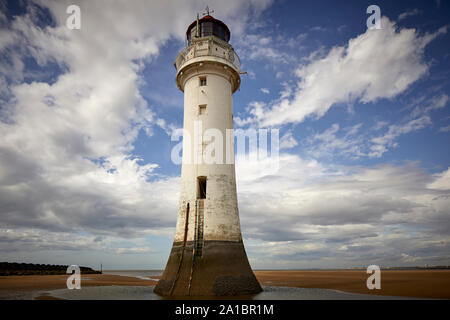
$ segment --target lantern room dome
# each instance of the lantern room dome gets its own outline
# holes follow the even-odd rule
[[[230,38],[230,31],[226,24],[208,14],[202,18],[198,20],[199,28],[198,36],[201,37],[215,36],[219,38],[224,41],[229,42]],[[197,20],[193,22],[188,28],[186,33],[186,37],[189,45],[192,38],[196,37],[197,33]]]

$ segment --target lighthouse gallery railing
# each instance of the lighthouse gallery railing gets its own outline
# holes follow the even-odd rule
[[[232,48],[231,50],[227,48],[227,53],[225,54],[221,53],[217,51],[211,50],[211,46],[208,51],[202,50],[196,51],[195,43],[191,45],[191,46],[182,50],[179,54],[175,62],[175,68],[179,71],[180,66],[184,64],[185,62],[198,57],[203,56],[213,56],[225,59],[233,64],[235,68],[239,71],[241,65],[240,58]],[[192,56],[187,54],[192,50],[194,50],[194,54]],[[212,40],[217,44],[221,45],[216,39]]]

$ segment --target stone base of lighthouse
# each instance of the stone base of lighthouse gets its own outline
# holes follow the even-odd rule
[[[262,289],[250,267],[242,241],[237,242],[229,241],[204,241],[202,249],[201,256],[194,251],[194,244],[192,240],[185,242],[174,242],[166,268],[162,276],[154,290],[155,293],[166,296],[208,296],[247,295],[259,293]]]

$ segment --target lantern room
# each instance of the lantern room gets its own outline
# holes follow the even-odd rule
[[[186,33],[186,37],[188,42],[188,47],[191,43],[191,40],[196,37],[205,37],[214,36],[228,43],[230,39],[230,31],[226,25],[226,24],[208,14],[202,18],[195,21],[189,26]]]

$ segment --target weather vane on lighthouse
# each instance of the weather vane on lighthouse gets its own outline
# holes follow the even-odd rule
[[[240,60],[229,43],[230,31],[226,24],[210,15],[213,11],[207,6],[203,18],[195,20],[188,28],[186,34],[187,46],[179,53],[174,64],[177,71],[176,84],[184,94],[184,121],[181,184],[176,230],[172,249],[164,272],[154,289],[156,293],[166,296],[212,296],[255,294],[262,290],[249,264],[242,239],[237,199],[234,154],[234,134],[228,135],[233,129],[233,106],[232,95],[240,86]],[[214,134],[213,140],[209,134]]]
[[[207,11],[203,13],[203,16],[210,16],[210,14],[214,13],[214,10],[211,9],[210,11],[209,6],[206,6],[205,11]]]

